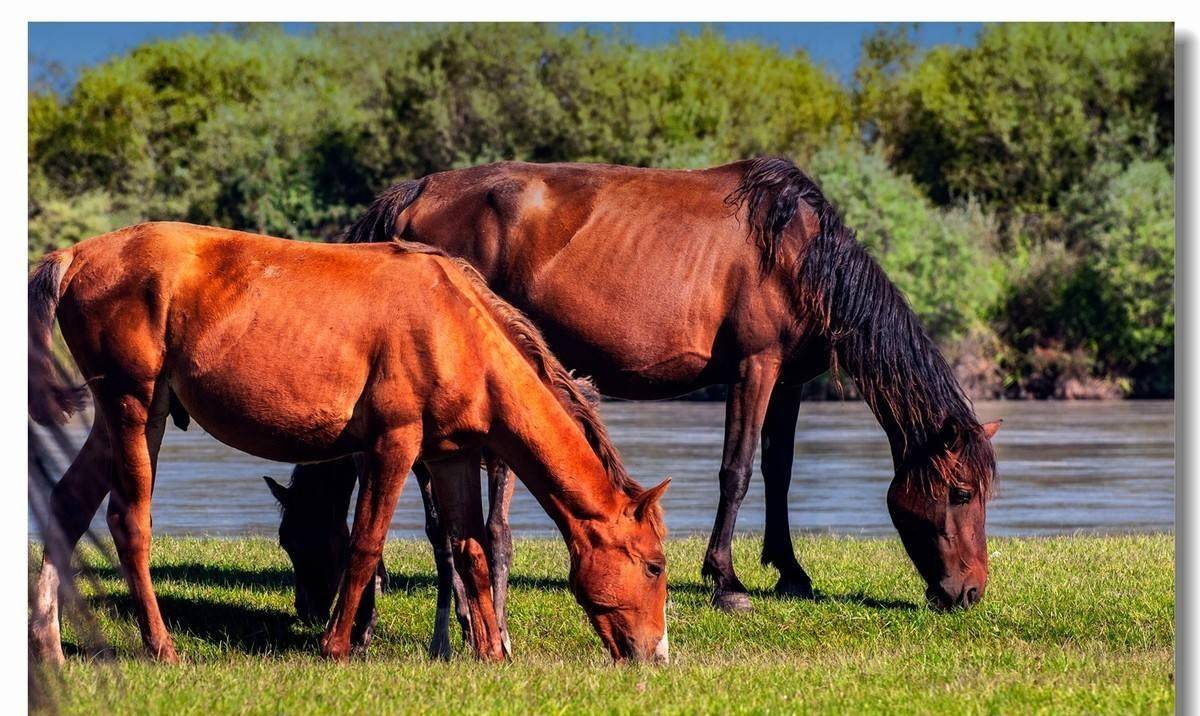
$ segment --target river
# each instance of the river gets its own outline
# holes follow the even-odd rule
[[[997,490],[989,506],[988,529],[991,535],[1038,535],[1072,533],[1170,531],[1174,525],[1174,404],[1170,401],[1071,402],[1012,402],[980,402],[976,407],[980,420],[1005,419],[995,441],[999,467]],[[796,438],[790,513],[794,530],[857,535],[892,534],[884,497],[893,472],[886,438],[862,402],[814,402],[803,404]],[[155,532],[160,534],[273,535],[278,525],[278,509],[260,477],[268,474],[286,482],[291,466],[258,459],[224,446],[195,426],[185,433],[170,426],[163,445],[153,510]],[[664,501],[666,520],[673,535],[709,532],[718,498],[717,474],[721,451],[724,410],[722,403],[671,402],[604,402],[601,412],[632,476],[648,487],[669,475],[674,479]],[[529,494],[518,485],[510,520],[517,535],[552,533],[552,523]],[[392,525],[392,536],[423,536],[423,517],[418,491],[410,484],[403,495]],[[763,485],[757,473],[738,519],[739,532],[763,529]],[[72,426],[75,438],[82,443],[84,427]],[[102,518],[93,525],[103,531]]]

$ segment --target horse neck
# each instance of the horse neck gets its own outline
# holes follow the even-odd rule
[[[630,499],[615,485],[576,421],[545,385],[530,378],[511,380],[494,393],[499,396],[493,428],[493,448],[514,470],[554,521],[569,543],[582,536],[585,525],[613,521]]]
[[[822,333],[833,349],[834,366],[850,373],[863,397],[888,436],[896,464],[929,445],[950,419],[966,424],[975,422],[973,409],[958,384],[951,369],[933,340],[928,336],[904,298],[873,259],[853,239],[823,237],[805,263],[803,278],[816,296]]]

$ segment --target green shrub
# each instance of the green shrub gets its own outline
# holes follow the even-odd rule
[[[989,248],[995,232],[990,219],[975,204],[944,211],[932,205],[912,180],[891,170],[880,153],[850,148],[823,151],[813,158],[810,168],[829,198],[843,211],[844,219],[904,293],[932,336],[943,342],[959,338],[976,325],[999,293],[998,266]]]

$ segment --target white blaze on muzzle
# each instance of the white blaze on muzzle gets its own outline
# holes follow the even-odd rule
[[[669,663],[669,640],[667,631],[664,628],[664,633],[661,639],[656,646],[654,652],[654,660],[663,664]]]

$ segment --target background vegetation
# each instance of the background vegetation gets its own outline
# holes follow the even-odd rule
[[[1170,396],[1174,390],[1174,51],[1171,25],[1020,24],[987,27],[973,47],[916,48],[904,32],[876,34],[864,42],[861,64],[849,82],[841,82],[801,54],[704,33],[658,47],[640,47],[622,38],[532,25],[469,25],[406,27],[324,27],[310,36],[291,36],[270,27],[148,44],[84,72],[64,95],[39,86],[29,91],[30,256],[136,221],[175,218],[314,240],[336,234],[381,189],[399,179],[495,160],[596,161],[667,167],[701,167],[766,153],[788,154],[817,178],[914,305],[975,395],[1057,397]]]

